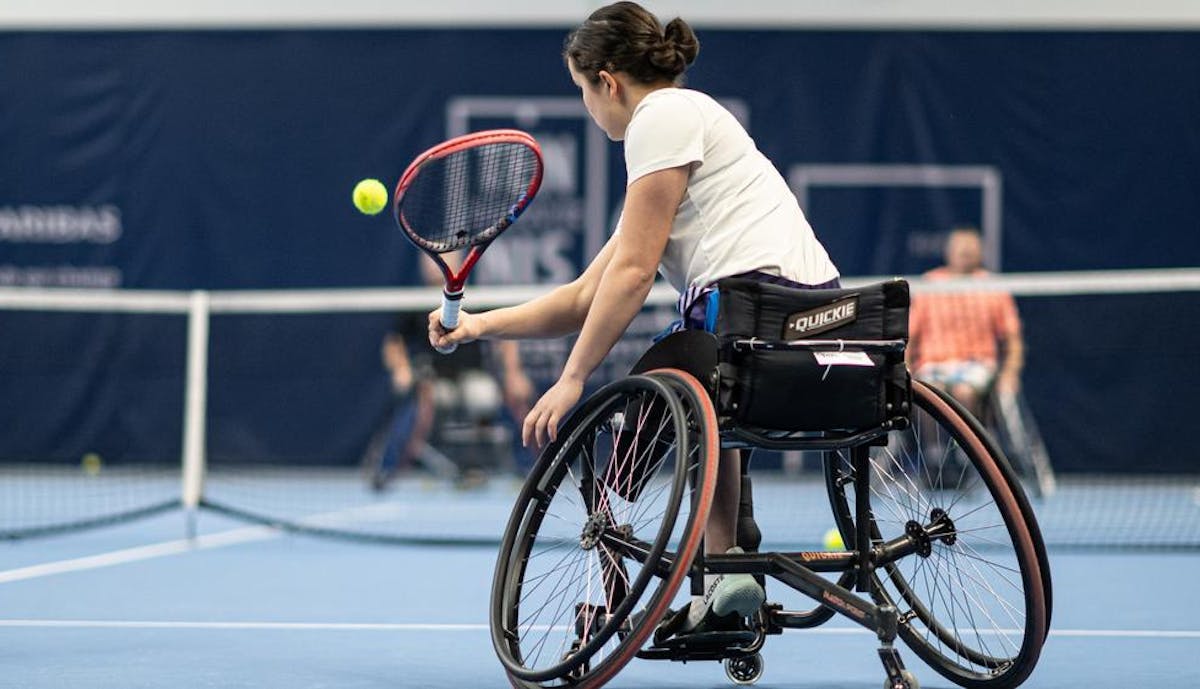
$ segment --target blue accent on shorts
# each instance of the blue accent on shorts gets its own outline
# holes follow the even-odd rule
[[[717,317],[719,310],[719,306],[720,294],[718,290],[714,290],[706,294],[705,316],[703,329],[708,332],[715,332]]]

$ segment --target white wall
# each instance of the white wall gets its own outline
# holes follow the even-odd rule
[[[482,25],[573,26],[605,0],[208,0],[124,0],[102,3],[95,0],[0,0],[0,28],[109,28],[247,26],[354,26],[358,27],[419,25],[474,26]],[[895,28],[1117,28],[1200,29],[1200,0],[871,0],[646,0],[645,4],[660,15],[681,15],[697,26]]]

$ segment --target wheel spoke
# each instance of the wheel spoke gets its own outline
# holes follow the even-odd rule
[[[1009,686],[1027,677],[1045,632],[1027,627],[1032,594],[1027,588],[1026,569],[1039,563],[1025,561],[1018,544],[1029,537],[1026,514],[1010,512],[1015,501],[1007,493],[1016,490],[994,466],[1004,459],[991,456],[991,446],[976,435],[975,427],[920,382],[914,386],[915,405],[910,425],[903,432],[894,432],[887,445],[871,449],[869,466],[873,474],[869,483],[872,541],[889,542],[905,537],[911,521],[930,531],[931,550],[922,557],[921,550],[878,569],[877,600],[902,606],[905,634],[917,652],[942,674],[960,684]],[[835,514],[854,519],[856,482],[841,479],[853,475],[846,449],[826,470]],[[854,530],[854,524],[839,523],[840,528]]]
[[[514,684],[552,689],[582,683],[595,667],[617,668],[633,657],[652,628],[652,616],[660,614],[684,578],[700,535],[688,537],[685,553],[670,545],[678,524],[697,531],[705,520],[690,518],[697,501],[690,495],[688,478],[710,468],[713,458],[705,457],[706,445],[686,435],[697,427],[701,435],[716,436],[715,419],[698,417],[700,385],[692,384],[677,396],[665,381],[633,376],[608,386],[579,405],[562,425],[555,456],[539,464],[538,474],[529,476],[523,504],[515,511],[501,548],[505,554],[497,571],[498,591],[492,618],[503,622],[498,650]],[[628,616],[636,610],[642,613],[632,625]]]

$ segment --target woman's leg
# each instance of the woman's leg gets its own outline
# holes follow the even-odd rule
[[[705,574],[703,595],[694,597],[689,606],[670,618],[660,627],[655,639],[660,641],[676,633],[689,633],[697,631],[740,628],[742,619],[750,615],[762,605],[765,595],[762,585],[750,574]],[[741,456],[738,450],[724,450],[721,454],[713,503],[706,525],[704,541],[706,554],[728,554],[737,544],[737,527],[741,490]]]
[[[741,460],[739,451],[734,449],[726,449],[721,451],[714,499],[706,526],[705,537],[705,552],[723,554],[737,544],[737,523],[741,489]]]

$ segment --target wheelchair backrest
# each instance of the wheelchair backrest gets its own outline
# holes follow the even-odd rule
[[[717,397],[719,411],[741,425],[780,431],[862,430],[882,425],[890,419],[908,416],[911,398],[910,382],[902,351],[908,336],[909,285],[902,278],[850,289],[803,290],[739,277],[719,281],[718,313],[715,330],[720,346],[720,388]]]

